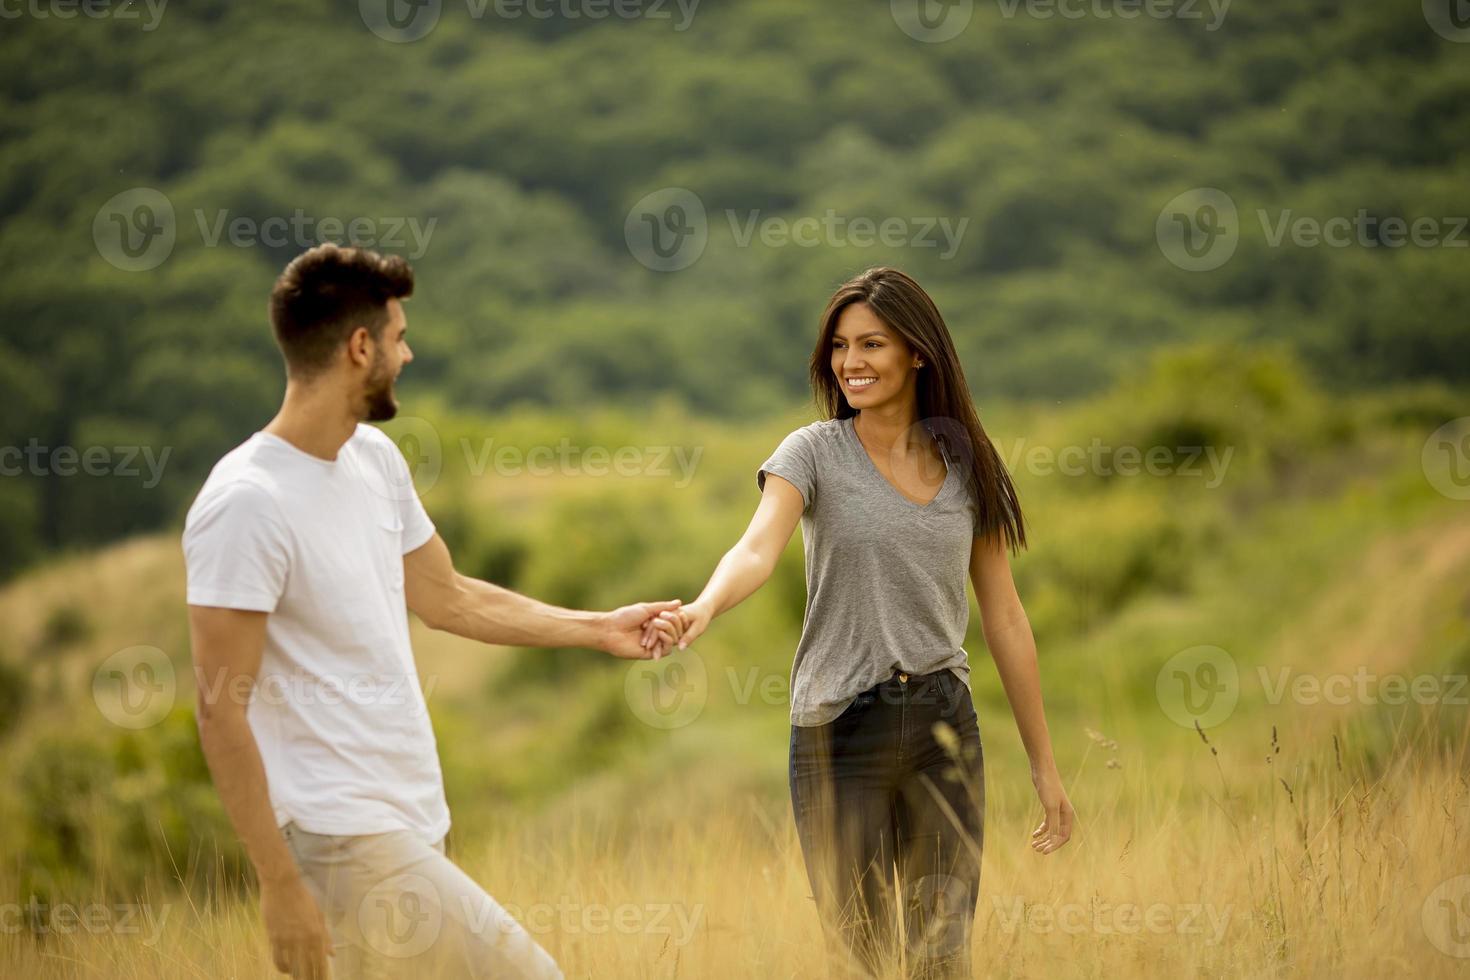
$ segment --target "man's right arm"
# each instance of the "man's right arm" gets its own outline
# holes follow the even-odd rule
[[[188,607],[192,650],[198,691],[197,720],[204,754],[222,803],[255,869],[260,883],[262,908],[276,969],[297,978],[326,979],[331,945],[324,917],[307,887],[281,833],[271,807],[265,772],[258,746],[246,716],[249,695],[259,669],[265,644],[267,613],[192,605]]]

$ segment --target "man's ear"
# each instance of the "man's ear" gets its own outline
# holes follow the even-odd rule
[[[358,326],[352,330],[347,339],[347,352],[350,362],[355,365],[366,366],[371,364],[372,356],[369,348],[371,343],[371,333],[365,326]]]

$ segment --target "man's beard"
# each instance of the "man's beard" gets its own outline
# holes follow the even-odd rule
[[[387,372],[385,358],[379,356],[375,361],[373,370],[369,376],[365,393],[366,405],[365,420],[369,422],[380,422],[390,420],[396,416],[398,407],[393,390],[394,378]]]

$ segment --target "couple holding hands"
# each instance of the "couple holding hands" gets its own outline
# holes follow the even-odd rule
[[[547,952],[445,853],[449,820],[436,746],[410,648],[407,610],[429,626],[492,644],[594,648],[625,658],[655,658],[686,647],[766,581],[799,523],[804,541],[808,604],[792,672],[789,782],[796,829],[835,968],[858,976],[901,968],[912,976],[968,976],[983,840],[983,758],[963,641],[970,616],[965,579],[973,583],[987,641],[1029,758],[1043,817],[1028,843],[1043,855],[1067,843],[1075,818],[1051,752],[1032,634],[1012,581],[1007,553],[1026,544],[1015,488],[976,414],[950,334],[935,304],[915,281],[893,268],[870,269],[841,286],[826,305],[808,370],[823,419],[790,433],[755,473],[760,496],[752,521],[693,602],[639,603],[608,612],[567,611],[460,574],[414,491],[403,456],[374,423],[397,413],[393,382],[412,358],[402,302],[413,293],[413,272],[401,258],[323,244],[293,259],[272,288],[269,317],[287,368],[286,396],[275,419],[217,462],[188,513],[183,539],[201,740],[218,792],[259,878],[262,910],[276,968],[297,978],[370,976],[561,977]],[[355,692],[339,698],[216,699],[208,695],[289,679]],[[373,694],[391,681],[395,699]]]

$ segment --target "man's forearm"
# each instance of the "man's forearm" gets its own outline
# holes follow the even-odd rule
[[[201,716],[199,726],[202,747],[215,785],[231,823],[241,840],[261,882],[268,885],[288,881],[300,874],[277,825],[270,803],[267,779],[254,735],[242,711],[215,711]]]
[[[548,604],[483,581],[459,575],[456,582],[457,595],[444,621],[433,625],[449,632],[488,644],[530,647],[580,647],[599,649],[604,647],[603,618],[602,613],[567,609]]]

